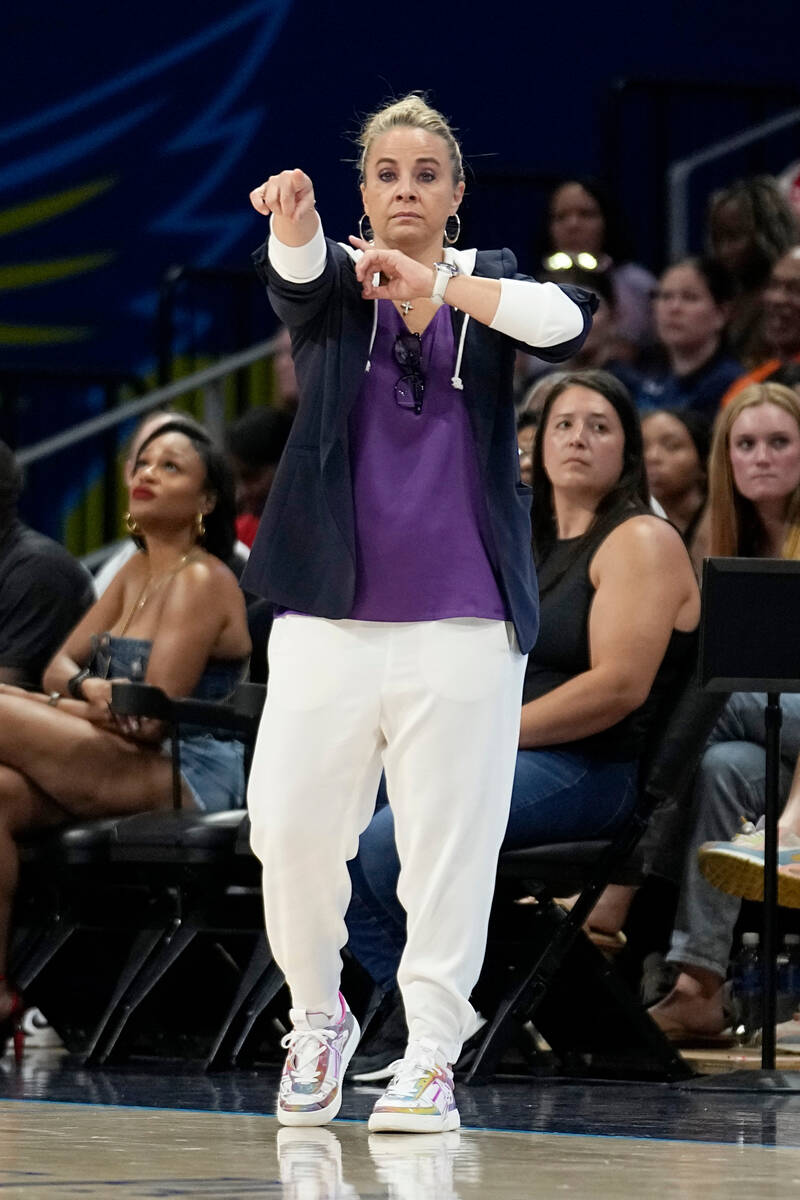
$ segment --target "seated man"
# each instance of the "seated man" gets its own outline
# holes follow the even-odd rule
[[[762,299],[762,331],[764,340],[771,352],[770,357],[733,383],[722,398],[721,407],[727,405],[733,397],[750,384],[772,380],[789,365],[800,363],[800,244],[789,249],[774,265]]]
[[[679,973],[670,993],[649,1011],[656,1023],[673,1039],[719,1034],[729,1024],[723,1005],[723,991],[740,901],[711,885],[703,875],[715,866],[728,881],[727,891],[745,896],[741,886],[752,865],[763,873],[763,839],[761,833],[733,839],[746,823],[754,823],[763,815],[765,803],[765,695],[754,693],[734,693],[729,699],[710,738],[696,777],[690,831],[676,916],[667,961],[677,965]],[[782,799],[789,791],[792,768],[800,753],[800,695],[788,694],[782,697],[783,712],[780,791]],[[800,773],[795,772],[794,800],[780,820],[788,858],[798,853],[798,840],[791,849],[792,833],[800,830]],[[705,865],[697,857],[702,845]]]
[[[698,854],[699,870],[715,887],[733,896],[762,901],[764,894],[764,850],[765,835],[763,830],[748,827],[731,840],[703,843]],[[782,907],[800,908],[800,754],[796,763],[785,806],[778,822],[778,902]],[[790,726],[794,744],[797,740],[796,718]],[[787,701],[784,695],[782,705]]]
[[[93,601],[91,576],[61,545],[29,528],[17,518],[17,503],[21,488],[21,472],[12,452],[5,443],[0,442],[0,682],[31,689],[40,688],[43,670],[67,635]]]

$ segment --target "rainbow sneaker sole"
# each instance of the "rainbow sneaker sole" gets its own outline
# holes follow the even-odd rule
[[[724,892],[748,900],[763,901],[764,885],[764,831],[738,835],[732,841],[705,843],[698,851],[699,868],[704,878],[713,886]],[[800,839],[791,834],[784,834],[782,843],[778,847],[778,904],[784,907],[800,908]],[[797,867],[797,873],[789,868]]]

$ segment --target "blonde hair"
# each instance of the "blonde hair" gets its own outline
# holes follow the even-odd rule
[[[374,140],[391,129],[401,127],[419,129],[441,137],[447,145],[455,184],[465,179],[460,147],[448,122],[444,115],[429,105],[421,93],[410,93],[400,99],[385,105],[366,119],[356,140],[361,149],[359,161],[360,182],[364,182],[367,159]]]
[[[786,411],[795,421],[800,433],[800,397],[791,389],[775,382],[746,386],[719,414],[715,423],[709,460],[709,506],[711,531],[709,553],[714,556],[760,556],[759,543],[762,532],[754,505],[740,494],[735,486],[730,459],[730,433],[735,422],[745,409],[771,403]],[[780,556],[785,559],[800,559],[800,484],[788,501],[786,516],[786,532]]]

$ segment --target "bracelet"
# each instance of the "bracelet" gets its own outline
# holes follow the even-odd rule
[[[47,704],[50,706],[56,706],[61,698],[62,694],[58,691],[54,691],[48,694]]]
[[[83,668],[67,681],[67,689],[70,695],[76,699],[84,699],[82,692],[82,686],[84,682],[91,674],[90,668]]]

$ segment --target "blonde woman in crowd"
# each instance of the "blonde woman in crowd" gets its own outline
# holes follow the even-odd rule
[[[676,1040],[721,1032],[729,1021],[723,1006],[723,989],[739,902],[711,886],[702,875],[697,850],[706,842],[726,842],[728,858],[763,861],[763,842],[761,833],[738,834],[743,821],[755,823],[764,812],[765,764],[764,696],[756,693],[733,693],[712,734],[697,775],[689,841],[676,918],[667,961],[676,964],[679,973],[671,992],[649,1012],[664,1031]],[[754,385],[741,392],[717,418],[709,464],[710,553],[714,555],[798,559],[800,555],[800,398],[789,388],[770,383]],[[785,798],[800,748],[800,696],[787,694],[782,700],[783,718],[781,792]]]

